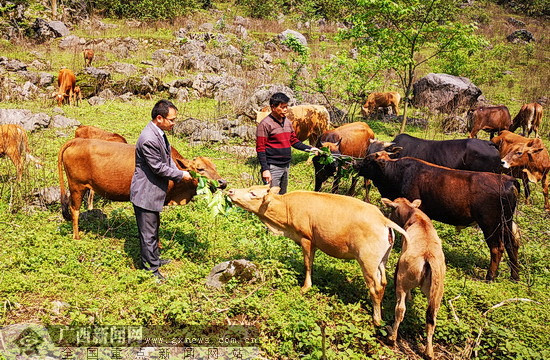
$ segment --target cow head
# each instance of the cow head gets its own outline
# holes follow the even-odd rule
[[[278,194],[280,190],[279,186],[270,188],[269,185],[257,185],[249,188],[241,189],[230,189],[228,194],[234,204],[242,208],[253,213],[258,214],[267,206],[274,196]]]
[[[541,153],[544,149],[541,139],[533,139],[528,142],[523,144],[518,144],[514,145],[510,151],[502,160],[502,166],[507,169],[514,168],[526,168],[522,170],[526,173],[526,174],[531,182],[535,182],[537,181],[529,170],[529,164],[534,162],[537,155]]]
[[[389,153],[387,154],[393,155],[397,154],[397,153],[404,148],[396,146],[395,147],[395,143],[391,142],[387,142],[381,141],[374,139],[369,139],[369,145],[367,151],[367,155],[372,154],[383,151]]]
[[[374,174],[378,173],[381,169],[385,167],[387,161],[392,160],[389,153],[385,151],[380,151],[375,153],[367,155],[359,165],[358,174],[366,178],[371,178]]]
[[[180,170],[193,171],[201,175],[218,182],[218,188],[223,189],[227,186],[227,182],[219,175],[213,162],[209,159],[205,157],[198,157],[192,160],[189,160],[182,157],[176,149],[172,147],[171,150],[171,156],[176,165]],[[189,202],[196,193],[198,182],[196,178],[175,183],[168,189],[167,198],[171,200],[167,203],[170,205],[183,205]],[[212,192],[216,191],[216,188],[211,188]]]
[[[392,201],[386,198],[382,198],[381,201],[383,204],[393,209],[389,217],[393,221],[402,227],[404,227],[407,222],[410,218],[415,209],[420,207],[421,203],[421,199],[416,199],[412,202],[405,198],[401,197]]]

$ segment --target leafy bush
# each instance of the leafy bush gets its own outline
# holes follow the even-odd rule
[[[288,8],[283,0],[237,0],[237,4],[242,6],[244,11],[246,15],[255,18],[272,19],[276,18],[279,13],[285,13]]]
[[[96,9],[104,11],[106,15],[124,18],[135,18],[156,20],[169,19],[187,14],[192,10],[206,6],[206,2],[201,0],[139,0],[131,1],[109,0],[96,0],[93,5]]]
[[[497,4],[506,6],[517,12],[521,12],[531,16],[546,16],[550,15],[550,0],[524,0],[520,1],[502,0],[497,0]]]

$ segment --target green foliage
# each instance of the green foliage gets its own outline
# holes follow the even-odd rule
[[[342,33],[343,38],[352,39],[357,46],[374,49],[376,56],[386,65],[395,70],[400,79],[405,99],[409,98],[412,88],[412,84],[418,67],[432,59],[459,48],[464,49],[476,48],[478,42],[472,40],[474,28],[472,25],[464,25],[455,20],[461,1],[455,0],[433,0],[429,1],[417,0],[410,1],[372,0],[359,0],[359,4],[364,10],[352,15],[353,28]],[[407,101],[405,101],[404,116],[400,132],[405,132]]]
[[[254,18],[273,19],[277,17],[279,13],[284,13],[288,8],[283,0],[237,0],[236,4],[241,5],[247,17],[248,16]]]
[[[290,60],[282,60],[281,63],[288,72],[290,76],[289,87],[296,92],[302,89],[304,78],[302,74],[302,71],[306,70],[310,64],[310,51],[308,47],[304,45],[294,36],[289,36],[281,43],[286,46],[287,46],[293,51]]]
[[[175,17],[185,15],[191,11],[200,8],[203,4],[196,0],[141,0],[131,1],[109,0],[95,0],[94,7],[98,10],[104,11],[107,16],[114,16],[122,18],[136,18],[154,20],[172,19]]]
[[[524,13],[530,16],[550,16],[550,0],[524,0],[520,1],[502,0],[495,0],[496,3],[505,5],[515,11],[519,13]]]

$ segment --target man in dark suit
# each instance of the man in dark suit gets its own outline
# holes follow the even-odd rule
[[[170,145],[164,132],[173,129],[177,115],[177,107],[168,100],[160,100],[155,105],[152,111],[152,119],[141,133],[136,144],[136,165],[131,184],[130,193],[130,200],[133,204],[139,233],[141,249],[141,258],[144,269],[150,272],[159,279],[164,279],[163,275],[159,272],[159,268],[162,264],[159,252],[159,239],[158,234],[160,219],[160,213],[165,202],[166,193],[169,179],[177,183],[184,178],[190,178],[190,174],[177,168],[171,157]]]

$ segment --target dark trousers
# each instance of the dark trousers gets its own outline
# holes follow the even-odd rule
[[[147,210],[134,205],[134,210],[137,223],[141,249],[141,258],[143,269],[156,273],[160,265],[159,239],[158,234],[160,222],[160,213],[158,212]]]
[[[284,195],[287,191],[288,181],[289,169],[289,165],[282,167],[270,164],[270,171],[272,178],[271,187],[280,186],[280,190],[279,194]]]

